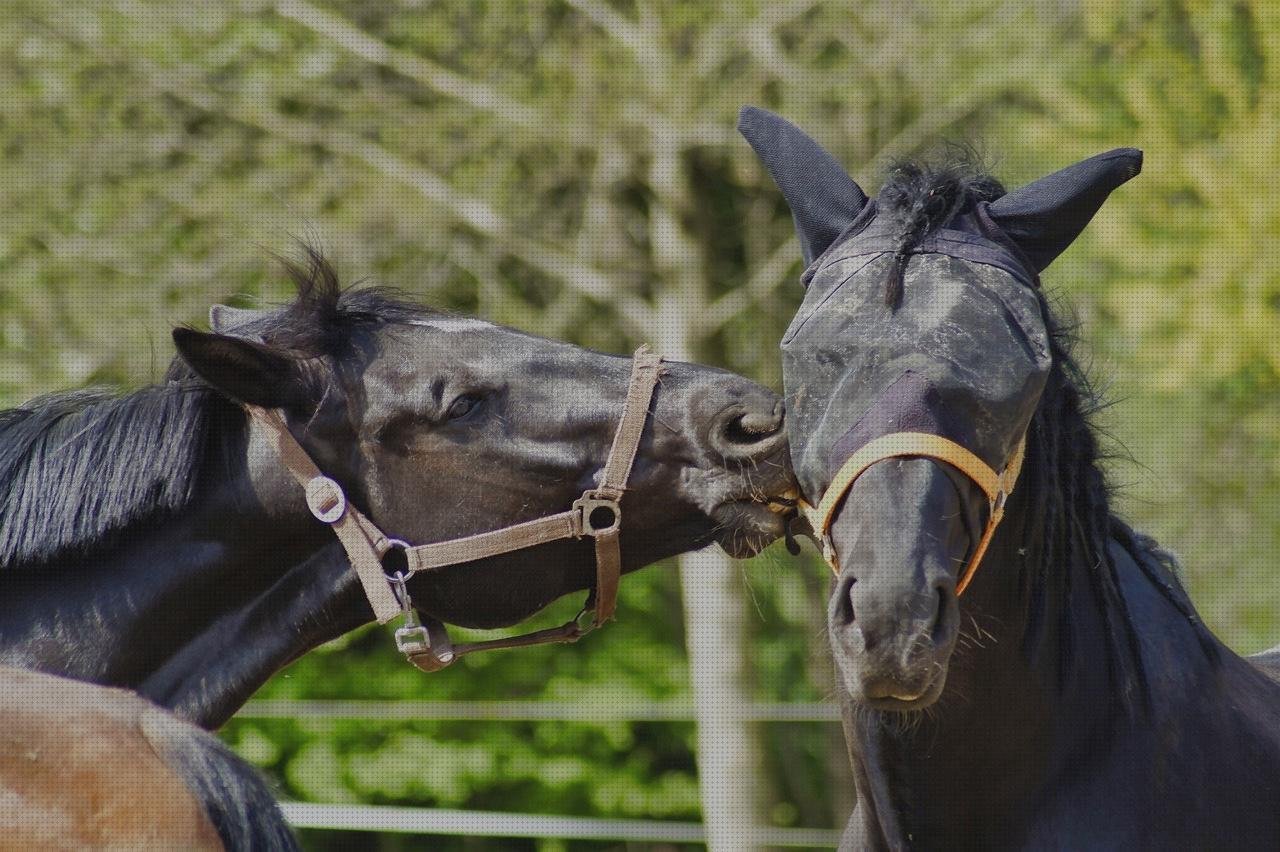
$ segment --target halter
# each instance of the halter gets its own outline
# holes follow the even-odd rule
[[[1003,471],[997,472],[971,451],[956,442],[936,434],[920,432],[893,432],[868,442],[845,461],[816,507],[804,505],[803,509],[815,533],[822,542],[824,557],[835,574],[839,569],[829,530],[838,507],[858,477],[879,461],[900,457],[924,457],[948,463],[966,475],[982,489],[989,501],[989,513],[984,531],[961,575],[956,588],[957,596],[963,593],[976,571],[1003,516],[1007,498],[1016,483],[1024,459],[1026,438],[1024,433]]]
[[[348,501],[339,483],[322,473],[292,434],[280,410],[246,406],[248,412],[273,438],[282,463],[305,490],[307,506],[315,518],[329,525],[345,549],[379,624],[384,624],[401,614],[405,624],[394,633],[397,646],[410,662],[425,672],[439,671],[461,656],[476,651],[550,643],[572,642],[613,618],[622,567],[619,537],[622,516],[620,504],[648,418],[649,407],[660,373],[661,357],[642,345],[634,354],[626,401],[598,485],[586,491],[563,512],[491,531],[445,541],[413,546],[387,535]],[[596,562],[596,584],[578,616],[561,626],[503,639],[453,645],[443,624],[429,617],[420,621],[407,591],[407,582],[414,574],[521,550],[561,539],[578,539],[593,537]],[[400,551],[405,565],[388,576],[383,565],[390,552]]]

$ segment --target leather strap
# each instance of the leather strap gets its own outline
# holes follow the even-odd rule
[[[962,594],[975,573],[1003,516],[1005,503],[1017,480],[1024,460],[1026,435],[1021,438],[1003,471],[997,473],[975,454],[960,444],[935,434],[919,432],[897,432],[881,436],[863,446],[846,460],[823,495],[817,507],[806,505],[802,508],[814,531],[823,543],[824,556],[834,573],[838,573],[839,569],[829,536],[829,529],[839,506],[858,477],[878,461],[899,457],[924,457],[948,463],[966,475],[982,489],[990,503],[988,519],[982,535],[957,583],[957,595]]]
[[[400,606],[391,590],[382,567],[381,558],[388,548],[388,540],[377,527],[348,502],[340,486],[322,473],[291,433],[280,410],[248,407],[249,414],[263,426],[273,442],[285,468],[304,487],[309,508],[317,518],[328,523],[343,545],[379,623],[385,623],[400,614]]]
[[[413,574],[529,548],[552,541],[589,536],[595,539],[596,585],[589,601],[594,601],[592,627],[599,627],[614,615],[622,565],[620,545],[621,502],[648,419],[649,408],[660,373],[661,357],[642,345],[634,354],[626,401],[597,487],[584,492],[570,510],[496,530],[446,541],[413,546],[389,537],[348,501],[339,483],[324,475],[294,437],[280,411],[248,406],[247,410],[273,440],[283,465],[305,489],[309,508],[316,518],[330,525],[346,550],[379,624],[405,614],[406,626],[397,631],[397,643],[408,659],[425,672],[439,670],[461,655],[474,651],[555,642],[572,642],[585,633],[580,617],[559,627],[510,638],[452,646],[442,625],[429,619],[424,625],[411,620],[412,611],[403,582]],[[397,598],[381,563],[391,549],[403,551],[407,571],[397,578],[402,598]]]
[[[583,627],[580,616],[559,626],[511,637],[468,643],[453,644],[442,624],[432,619],[427,620],[425,628],[430,641],[404,651],[407,660],[421,670],[428,673],[437,671],[446,667],[458,658],[474,652],[514,648],[553,643],[573,643],[590,631],[590,627]]]

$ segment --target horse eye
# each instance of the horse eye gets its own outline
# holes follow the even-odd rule
[[[479,407],[482,401],[481,397],[477,394],[465,394],[456,398],[451,404],[446,414],[447,419],[451,421],[460,419],[466,417]]]

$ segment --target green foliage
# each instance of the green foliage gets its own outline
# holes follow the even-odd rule
[[[1145,149],[1144,174],[1115,195],[1079,244],[1050,270],[1049,279],[1073,304],[1099,373],[1115,381],[1110,395],[1121,402],[1101,419],[1141,467],[1116,462],[1112,470],[1126,513],[1181,554],[1194,597],[1210,625],[1238,649],[1251,651],[1274,645],[1280,632],[1280,585],[1275,582],[1275,554],[1280,552],[1280,261],[1280,195],[1270,186],[1280,150],[1280,16],[1272,3],[1200,4],[1168,2],[1150,5],[1098,4],[1087,12],[1095,60],[1041,85],[1042,111],[997,122],[993,134],[1019,134],[1024,144],[1016,170],[1026,177],[1110,146],[1131,145]]]
[[[1269,184],[1280,157],[1280,6],[1261,0],[1211,4],[1181,0],[1002,3],[798,2],[564,2],[229,0],[193,3],[2,1],[0,39],[0,404],[87,382],[133,386],[159,378],[171,354],[168,329],[201,320],[210,302],[278,301],[289,295],[265,250],[287,250],[294,233],[321,243],[349,280],[367,276],[440,305],[615,352],[648,338],[779,386],[776,342],[799,300],[798,259],[785,206],[731,125],[741,103],[783,110],[837,152],[869,189],[889,159],[928,150],[942,137],[975,140],[1010,186],[1111,146],[1135,145],[1147,151],[1145,174],[1118,192],[1083,238],[1045,277],[1078,312],[1085,348],[1121,402],[1101,420],[1142,465],[1114,464],[1125,511],[1185,557],[1193,593],[1213,627],[1241,650],[1278,641],[1280,590],[1272,565],[1280,543],[1280,195]],[[227,739],[298,798],[682,820],[700,818],[691,723],[242,720],[228,726]],[[396,659],[383,630],[362,630],[301,660],[263,689],[268,698],[560,700],[603,709],[637,701],[689,703],[679,584],[671,566],[656,566],[624,582],[619,623],[577,645],[476,657],[426,679]],[[753,693],[763,701],[816,700],[831,690],[822,634],[826,579],[815,559],[793,560],[776,550],[742,567],[752,616]],[[830,827],[847,813],[844,749],[832,724],[763,725],[775,824]],[[441,847],[434,841],[381,837],[382,848]],[[539,623],[558,624],[579,602],[562,600]],[[351,841],[309,832],[316,849]]]

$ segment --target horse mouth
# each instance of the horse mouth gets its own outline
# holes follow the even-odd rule
[[[777,495],[764,495],[756,494],[724,501],[711,514],[717,525],[716,541],[730,556],[740,559],[751,558],[786,533],[789,521],[797,512],[799,492],[793,487]]]
[[[882,711],[905,712],[924,709],[934,703],[940,695],[945,681],[945,675],[926,680],[922,683],[911,685],[882,681],[873,685],[864,685],[862,691],[863,703],[870,708]]]

